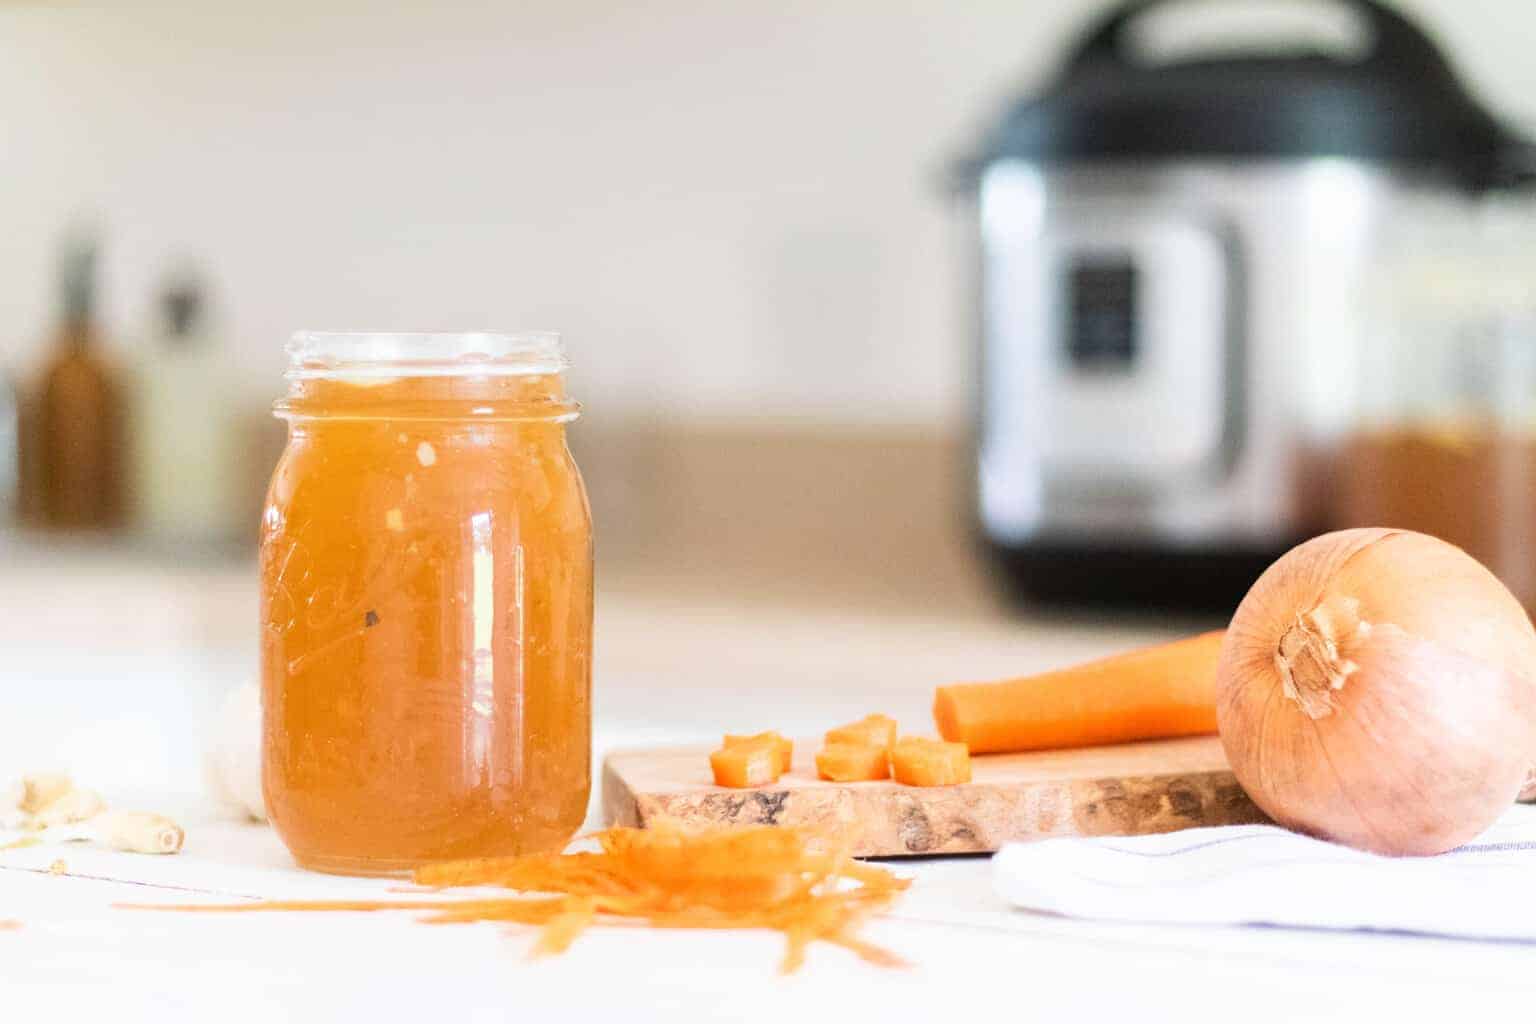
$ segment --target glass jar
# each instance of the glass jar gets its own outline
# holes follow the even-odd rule
[[[1388,233],[1367,303],[1367,329],[1360,366],[1359,417],[1341,453],[1339,525],[1400,527],[1427,533],[1457,544],[1496,573],[1528,609],[1536,610],[1536,259],[1536,219],[1529,196],[1517,195],[1464,200],[1401,219]]]
[[[300,866],[348,874],[395,874],[438,860],[516,854],[561,848],[585,818],[590,786],[590,681],[593,597],[590,516],[582,480],[566,444],[565,427],[579,411],[563,390],[564,353],[557,335],[298,334],[290,344],[289,391],[274,409],[289,424],[289,441],[272,481],[263,517],[260,560],[264,794],[271,821]]]

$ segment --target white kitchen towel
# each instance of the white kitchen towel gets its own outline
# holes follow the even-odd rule
[[[1021,908],[1073,917],[1142,922],[1263,925],[1408,933],[1536,943],[1536,807],[1517,806],[1477,840],[1443,855],[1419,858],[1386,858],[1292,833],[1273,826],[1230,826],[1137,837],[1057,838],[1007,845],[994,857],[995,887],[1003,899]]]

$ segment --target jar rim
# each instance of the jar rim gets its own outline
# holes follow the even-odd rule
[[[287,380],[382,378],[409,376],[507,376],[559,374],[569,366],[560,333],[551,330],[508,333],[482,331],[444,332],[314,331],[295,331],[285,348],[288,356]]]

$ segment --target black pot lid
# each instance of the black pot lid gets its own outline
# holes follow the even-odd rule
[[[1139,62],[1130,55],[1128,33],[1137,16],[1166,0],[1135,0],[1110,14],[1087,35],[1045,94],[1015,104],[1002,119],[974,163],[979,166],[998,159],[1019,158],[1040,162],[1189,157],[1248,158],[1338,156],[1404,164],[1447,175],[1472,187],[1512,184],[1536,177],[1531,145],[1513,137],[1471,96],[1432,41],[1410,21],[1374,0],[1339,0],[1358,13],[1370,37],[1366,54],[1354,60],[1322,55],[1226,57],[1156,65]]]

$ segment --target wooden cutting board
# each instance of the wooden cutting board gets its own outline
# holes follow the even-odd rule
[[[665,816],[687,824],[774,824],[804,826],[839,834],[855,828],[859,837],[853,852],[860,857],[991,852],[1007,841],[1050,835],[1130,835],[1267,820],[1239,786],[1228,767],[1218,737],[1209,736],[1060,751],[974,757],[971,784],[920,789],[890,782],[832,783],[816,779],[813,760],[819,741],[796,742],[793,769],[775,784],[748,790],[713,786],[705,746],[611,752],[604,764],[602,788],[605,817],[610,824],[641,826]]]

